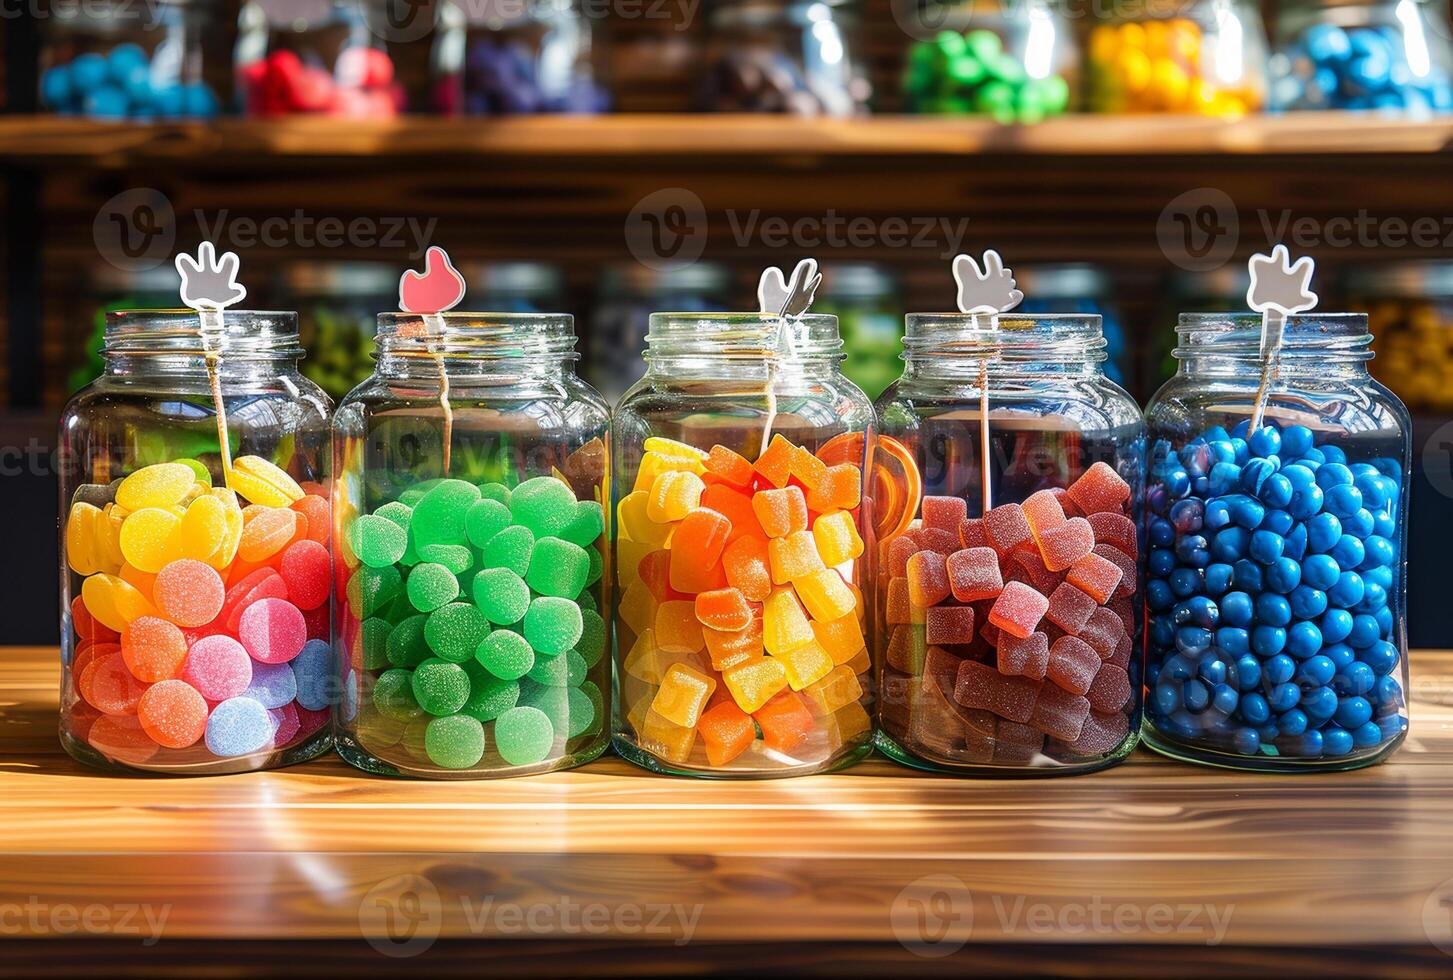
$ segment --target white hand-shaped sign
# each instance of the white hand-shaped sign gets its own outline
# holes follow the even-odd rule
[[[1010,311],[1023,300],[1023,293],[1019,290],[1010,270],[1004,267],[1000,256],[994,249],[984,252],[982,269],[972,256],[960,254],[953,260],[952,269],[958,288],[957,304],[960,312],[967,314],[996,313]]]
[[[1276,244],[1270,255],[1254,254],[1249,261],[1250,281],[1247,297],[1249,308],[1262,313],[1275,312],[1284,316],[1314,308],[1318,301],[1317,295],[1309,290],[1310,281],[1314,271],[1314,260],[1309,256],[1304,256],[1292,264],[1285,244]]]
[[[816,259],[808,258],[799,262],[793,271],[790,280],[785,280],[782,271],[776,267],[766,268],[760,278],[758,288],[759,310],[764,314],[797,318],[806,313],[814,300],[816,291],[822,280]]]
[[[213,243],[204,241],[200,244],[196,257],[183,253],[176,255],[175,266],[182,279],[181,298],[185,306],[199,311],[224,309],[241,301],[247,294],[246,289],[236,281],[240,260],[235,253],[227,252],[218,257]]]

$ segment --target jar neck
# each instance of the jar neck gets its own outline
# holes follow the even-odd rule
[[[222,311],[203,314],[192,310],[159,310],[155,311],[118,311],[107,314],[102,354],[107,377],[191,379],[208,377],[209,362],[221,380],[242,380],[296,371],[304,352],[299,339],[295,312]]]
[[[573,374],[576,355],[572,316],[559,314],[448,313],[425,315],[405,313],[380,314],[378,319],[376,375],[391,380],[406,380],[417,385],[439,384],[444,376],[451,381],[473,381],[483,384],[510,383],[521,379],[558,380]]]
[[[1311,314],[1286,317],[1281,347],[1276,356],[1276,375],[1282,380],[1296,379],[1314,382],[1368,379],[1372,339],[1365,314]],[[1264,365],[1261,353],[1262,315],[1254,313],[1235,314],[1182,314],[1177,327],[1179,343],[1173,353],[1178,361],[1178,377],[1239,379],[1257,383]]]
[[[795,319],[757,313],[652,313],[644,355],[648,379],[677,378],[734,380],[804,377],[826,378],[840,373],[844,354],[836,316],[811,313]]]
[[[1014,314],[911,314],[907,317],[904,342],[905,379],[928,378],[976,382],[986,370],[991,379],[1035,380],[1056,377],[1103,378],[1106,345],[1099,315],[1061,314],[1030,315]]]

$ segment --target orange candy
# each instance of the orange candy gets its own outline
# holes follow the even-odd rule
[[[773,583],[780,585],[824,569],[825,565],[818,553],[815,539],[809,531],[804,530],[791,533],[784,537],[771,540],[767,545]]]
[[[729,544],[743,537],[766,537],[756,517],[751,497],[724,484],[715,484],[707,487],[702,497],[701,505],[725,516],[731,525],[727,540]]]
[[[742,711],[730,698],[718,702],[703,713],[698,722],[698,732],[707,753],[708,762],[715,767],[725,766],[748,749],[755,739],[755,727],[751,716]]]
[[[765,745],[771,749],[786,753],[796,748],[810,736],[815,726],[813,716],[800,695],[790,691],[783,691],[752,715],[762,730]]]
[[[763,602],[771,592],[772,584],[767,546],[764,540],[753,537],[743,537],[729,544],[723,553],[722,562],[727,581],[732,587],[740,590],[749,601]]]
[[[669,581],[672,588],[680,592],[695,593],[720,587],[725,578],[720,561],[731,525],[726,517],[709,509],[700,508],[691,512],[683,519],[672,537]]]
[[[331,527],[331,509],[327,499],[321,496],[310,493],[289,505],[291,509],[303,515],[307,520],[305,533],[307,538],[327,546],[329,544]]]
[[[817,513],[826,513],[836,510],[850,510],[858,507],[861,501],[862,474],[858,466],[848,463],[827,467],[818,486],[809,489],[806,500],[808,508]]]
[[[747,491],[750,487],[754,473],[752,464],[739,454],[721,445],[715,445],[710,451],[704,464],[706,472],[716,481],[739,491]]]
[[[798,446],[794,451],[790,468],[790,476],[809,489],[819,486],[824,478],[829,466],[807,449]]]
[[[710,629],[703,629],[703,637],[714,670],[724,671],[749,659],[762,656],[764,652],[763,621],[761,616],[755,614],[746,629],[732,632]]]
[[[781,488],[786,486],[791,475],[792,462],[797,448],[781,435],[774,435],[766,451],[762,453],[753,466],[756,472],[772,487]]]
[[[660,549],[649,553],[639,562],[638,569],[639,578],[658,602],[670,598],[669,573],[671,554],[668,550]]]
[[[807,506],[801,489],[794,485],[786,488],[760,491],[751,500],[753,510],[762,529],[770,539],[781,538],[793,533],[807,530],[808,524]]]
[[[186,637],[176,625],[158,617],[142,616],[132,622],[122,636],[121,651],[125,663],[135,677],[144,682],[155,682],[176,677],[186,656],[188,647]]]
[[[699,593],[695,599],[695,614],[703,626],[720,631],[736,632],[748,629],[753,619],[753,611],[743,593],[735,587]]]

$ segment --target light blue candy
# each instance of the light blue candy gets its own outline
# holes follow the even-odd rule
[[[297,692],[297,684],[291,665],[286,663],[272,664],[253,661],[251,680],[242,697],[254,699],[265,708],[279,708],[295,699]]]
[[[225,757],[243,756],[262,750],[272,742],[273,734],[272,721],[267,709],[258,700],[243,696],[223,701],[212,710],[207,722],[204,740],[207,747],[214,755]]]
[[[307,642],[299,653],[288,665],[294,674],[296,686],[296,698],[300,706],[310,710],[323,710],[332,704],[331,693],[334,675],[331,645],[322,640],[314,639]]]

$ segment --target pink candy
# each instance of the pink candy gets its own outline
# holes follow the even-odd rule
[[[327,548],[314,540],[304,539],[291,544],[284,550],[280,563],[280,573],[287,587],[287,598],[302,611],[311,610],[320,607],[328,600],[331,583],[332,567]]]
[[[1021,505],[1011,503],[992,508],[983,518],[984,529],[990,546],[1002,557],[1008,554],[1017,547],[1030,541],[1031,531]]]
[[[182,668],[181,678],[198,690],[208,701],[217,702],[242,695],[251,681],[251,659],[241,643],[229,636],[219,634],[202,638],[193,643],[188,652]]]
[[[1049,607],[1049,600],[1029,586],[1018,582],[1011,582],[1006,584],[989,612],[989,622],[1015,637],[1026,638],[1033,632]]]
[[[249,605],[241,614],[238,635],[248,654],[258,662],[276,664],[287,663],[297,656],[308,639],[308,631],[303,615],[297,607],[283,598],[263,598]]]
[[[1003,588],[998,556],[993,548],[981,547],[957,551],[947,558],[946,567],[952,593],[959,602],[970,602],[997,597]]]
[[[1049,660],[1049,641],[1044,632],[1033,632],[1026,639],[1007,635],[1001,638],[997,648],[997,670],[1006,675],[1017,675],[1037,680],[1044,679]]]
[[[1050,646],[1046,677],[1065,691],[1078,695],[1084,695],[1091,685],[1102,664],[1100,656],[1090,645],[1077,637],[1067,635],[1059,638]]]
[[[1050,595],[1047,609],[1045,615],[1049,620],[1069,634],[1077,634],[1086,624],[1098,607],[1096,600],[1067,581],[1058,586]]]
[[[975,610],[969,606],[937,607],[928,609],[926,615],[926,642],[931,645],[969,645],[974,642],[975,632]]]
[[[1077,517],[1043,531],[1040,537],[1040,549],[1045,567],[1051,571],[1058,572],[1070,568],[1076,561],[1091,553],[1095,543],[1093,531],[1086,519]]]

